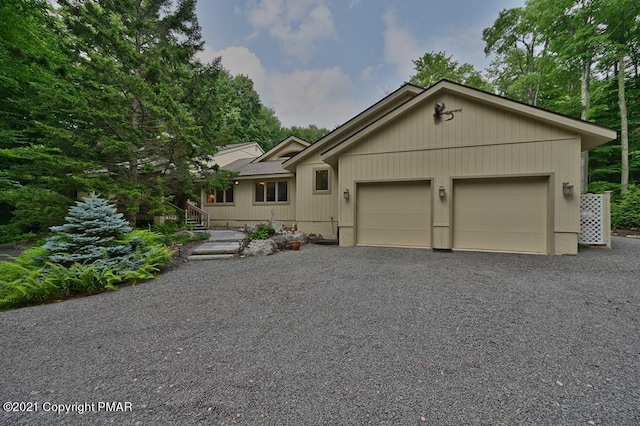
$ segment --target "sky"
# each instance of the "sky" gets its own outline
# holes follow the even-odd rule
[[[200,57],[205,62],[221,55],[223,66],[233,74],[243,74],[250,77],[264,105],[274,108],[277,116],[285,127],[315,125],[332,129],[342,124],[408,81],[414,73],[413,61],[427,52],[444,52],[460,63],[472,63],[479,71],[487,68],[492,58],[485,57],[481,30],[492,25],[501,10],[525,5],[524,0],[221,0],[199,0],[197,10],[198,18],[206,46]]]

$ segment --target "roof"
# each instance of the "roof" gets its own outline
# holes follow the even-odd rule
[[[264,151],[260,145],[256,142],[247,142],[243,143],[231,144],[218,147],[218,154],[224,151],[231,151],[240,149],[245,148],[249,146],[253,146],[254,145],[258,147],[260,151],[264,152]]]
[[[489,105],[496,108],[503,109],[568,130],[581,136],[582,150],[587,150],[615,139],[617,135],[616,131],[609,128],[516,101],[497,95],[446,80],[441,80],[418,95],[384,115],[378,118],[375,122],[346,138],[342,138],[339,142],[325,147],[321,154],[322,160],[329,163],[334,163],[340,153],[352,146],[360,140],[414,107],[439,94],[447,92],[466,97]]]
[[[383,116],[391,110],[399,105],[403,104],[423,92],[426,89],[407,83],[373,105],[335,129],[301,152],[284,162],[284,168],[293,171],[297,163],[319,151],[323,151],[366,127],[372,121]]]
[[[249,177],[281,175],[286,176],[292,176],[292,173],[282,167],[283,159],[271,161],[254,162],[254,158],[243,158],[245,159],[240,159],[233,162],[224,167],[225,170],[237,172],[239,173],[237,178]]]
[[[310,143],[301,138],[297,137],[293,135],[290,135],[268,151],[259,157],[255,160],[256,162],[279,158],[282,152],[286,152],[289,147],[293,146],[294,148],[295,154],[308,147]],[[295,149],[297,145],[298,149]]]

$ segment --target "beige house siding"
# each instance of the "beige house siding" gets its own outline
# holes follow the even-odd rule
[[[210,227],[217,227],[228,226],[236,227],[243,226],[248,223],[256,223],[269,221],[271,219],[277,220],[283,222],[287,227],[291,227],[296,219],[296,185],[295,178],[289,177],[284,178],[262,179],[249,179],[239,180],[237,185],[234,185],[234,204],[217,204],[205,203],[203,208],[210,213]],[[254,203],[254,183],[261,180],[266,181],[288,181],[288,203]],[[204,192],[203,199],[206,199]]]
[[[323,235],[326,239],[337,236],[338,224],[338,204],[343,196],[338,184],[338,176],[335,169],[320,160],[319,154],[315,154],[296,166],[297,211],[296,221],[301,231]],[[315,193],[314,188],[315,169],[330,169],[330,193]]]
[[[305,142],[294,137],[291,137],[286,139],[275,147],[260,157],[258,161],[267,161],[276,160],[285,157],[289,157],[298,153],[307,148],[309,144]]]
[[[550,181],[549,207],[553,209],[550,227],[549,253],[576,253],[579,228],[579,178],[580,138],[570,132],[503,110],[488,107],[478,102],[449,94],[419,105],[370,134],[339,156],[339,189],[347,189],[354,195],[357,182],[423,179],[432,181],[433,229],[432,247],[447,249],[452,248],[452,192],[454,179],[479,177],[546,176]],[[341,245],[356,244],[355,227],[355,196],[348,200],[339,197],[340,207],[339,221]],[[436,101],[445,101],[448,110],[462,108],[452,121],[445,121],[436,125],[433,120],[433,106]],[[569,182],[574,185],[575,196],[565,197],[562,193],[562,182]],[[438,195],[439,186],[444,186],[447,195],[441,200]]]

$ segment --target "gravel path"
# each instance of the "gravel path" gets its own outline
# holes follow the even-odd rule
[[[191,262],[167,273],[158,280],[91,297],[0,313],[0,401],[37,402],[38,413],[0,413],[0,424],[202,424],[337,425],[346,424],[407,425],[474,424],[590,425],[640,425],[640,240],[614,238],[614,250],[585,249],[576,257],[563,257],[462,252],[440,253],[420,250],[305,245],[300,252],[283,252],[270,257],[211,262]],[[130,412],[48,413],[54,404],[97,403],[105,401],[131,402]]]

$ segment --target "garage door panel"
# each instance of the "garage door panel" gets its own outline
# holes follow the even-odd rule
[[[357,216],[356,220],[358,244],[371,245],[406,246],[426,247],[430,246],[430,209],[430,187],[428,182],[412,182],[408,183],[374,183],[358,184],[357,199]]]
[[[456,182],[454,188],[453,223],[454,248],[509,251],[536,252],[547,253],[547,180],[542,178],[509,178],[507,179],[490,179],[464,180]]]

